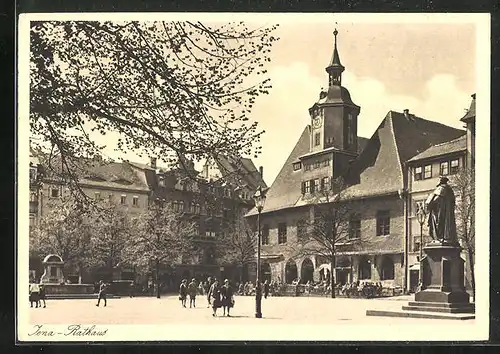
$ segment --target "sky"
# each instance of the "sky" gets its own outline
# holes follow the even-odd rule
[[[269,95],[258,97],[249,119],[258,122],[260,130],[266,130],[261,142],[263,152],[254,161],[256,166],[263,166],[265,183],[271,185],[304,129],[310,122],[308,110],[318,98],[320,90],[327,87],[328,77],[325,71],[333,52],[333,30],[338,29],[338,48],[341,61],[345,68],[341,82],[350,92],[352,100],[361,107],[358,123],[358,136],[370,138],[389,110],[401,112],[405,109],[420,117],[460,128],[462,124],[459,120],[470,105],[471,95],[476,91],[476,25],[472,23],[440,23],[405,21],[404,14],[400,23],[389,23],[358,21],[354,22],[336,21],[329,17],[321,16],[296,17],[292,20],[285,15],[266,18],[254,23],[250,22],[249,27],[276,24],[280,24],[275,33],[280,39],[273,45],[270,62],[267,67],[272,85]],[[109,157],[120,158],[113,150],[113,144],[108,141],[106,152]],[[136,161],[141,159],[127,153],[127,159]]]

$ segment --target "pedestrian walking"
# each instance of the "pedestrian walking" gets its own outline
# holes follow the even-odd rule
[[[29,295],[30,307],[34,307],[33,306],[34,303],[37,309],[39,306],[39,290],[40,292],[39,285],[36,283],[32,284],[31,283],[29,290]]]
[[[211,298],[209,292],[210,294],[210,289],[213,284],[215,279],[208,277],[208,279],[206,283],[205,289],[205,293],[207,297],[207,308],[209,308],[211,304]]]
[[[133,280],[131,283],[130,281],[129,288],[129,296],[131,299],[134,295],[134,292],[135,284]]]
[[[215,279],[214,283],[211,286],[209,291],[208,296],[210,299],[213,311],[213,317],[217,316],[217,309],[221,307],[221,288],[219,285],[218,281]]]
[[[264,284],[263,288],[264,286],[264,297],[266,300],[269,295],[270,287],[268,281],[269,280],[265,280]]]
[[[187,291],[187,280],[185,279],[183,279],[180,285],[179,290],[179,300],[181,301],[181,305],[185,308],[186,307]]]
[[[196,280],[193,278],[189,284],[188,287],[188,292],[190,300],[190,308],[195,307],[196,307],[195,304],[196,297],[198,290],[197,283],[196,285]]]
[[[104,302],[104,307],[108,306],[107,305],[107,295],[106,297],[107,289],[107,285],[102,280],[98,283],[100,284],[99,288],[98,301],[96,305],[98,308],[102,299]]]
[[[226,315],[226,310],[227,312],[227,316],[230,317],[230,310],[234,305],[234,293],[228,279],[225,279],[223,287],[221,289],[221,304],[223,308],[223,316]]]
[[[39,286],[39,301],[38,301],[40,308],[43,300],[43,307],[46,308],[46,300],[45,302],[46,297],[45,286],[41,284]]]

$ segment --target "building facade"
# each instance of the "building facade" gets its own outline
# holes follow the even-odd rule
[[[341,63],[337,43],[338,31],[334,31],[335,40],[332,59],[326,69],[328,76],[328,89],[320,92],[319,99],[309,110],[310,120],[268,192],[266,201],[261,215],[262,235],[262,273],[265,277],[290,283],[292,279],[298,279],[302,282],[317,281],[330,271],[329,261],[316,254],[299,255],[297,238],[301,232],[312,232],[303,228],[304,221],[312,222],[320,200],[319,196],[332,188],[332,181],[342,177],[345,184],[343,191],[350,205],[349,228],[349,239],[343,240],[336,245],[336,261],[334,275],[336,283],[363,281],[380,281],[386,286],[406,288],[407,264],[406,244],[408,229],[406,221],[409,211],[407,207],[408,181],[405,162],[430,147],[462,136],[464,131],[418,117],[406,110],[401,113],[390,110],[369,139],[357,136],[358,118],[361,107],[355,104],[347,88],[342,86],[342,74],[345,69]],[[257,211],[253,209],[247,216],[251,221],[256,219]]]
[[[474,169],[475,120],[475,95],[474,93],[469,110],[461,120],[465,123],[466,132],[458,138],[439,144],[434,145],[409,160],[407,174],[409,195],[408,200],[409,215],[408,220],[408,255],[409,273],[407,286],[410,291],[415,291],[418,285],[420,266],[419,262],[421,247],[431,240],[428,231],[427,220],[419,220],[417,213],[419,204],[421,205],[435,188],[441,176],[446,176],[457,197],[456,204],[460,203],[459,195],[456,184],[456,176],[464,169]],[[465,251],[462,255],[466,265],[466,287],[470,289],[470,265]]]

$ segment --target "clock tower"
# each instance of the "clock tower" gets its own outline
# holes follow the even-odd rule
[[[331,148],[344,153],[357,155],[357,119],[361,108],[352,102],[349,91],[341,85],[342,81],[342,74],[345,68],[341,63],[337,47],[337,38],[338,32],[335,28],[334,35],[334,50],[330,64],[325,68],[328,75],[328,90],[321,90],[319,99],[309,110],[311,121],[311,129],[310,152],[317,152]]]

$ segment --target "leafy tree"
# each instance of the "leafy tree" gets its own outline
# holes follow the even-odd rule
[[[159,275],[161,266],[173,266],[182,260],[182,256],[188,254],[192,248],[192,241],[197,230],[195,222],[184,219],[182,213],[175,212],[170,206],[151,205],[149,209],[140,214],[134,222],[134,227],[125,252],[124,259],[139,267],[153,269],[156,274],[157,296],[160,299]]]
[[[90,245],[91,233],[91,229],[88,224],[84,222],[87,216],[87,209],[83,208],[80,203],[76,202],[72,199],[62,199],[49,208],[47,208],[48,212],[40,218],[39,222],[30,234],[30,239],[29,246],[31,255],[40,255],[45,256],[49,254],[56,254],[61,256],[67,268],[78,268],[80,276],[87,262],[91,250]]]
[[[117,205],[111,202],[107,201],[102,203],[101,207],[91,217],[89,222],[92,226],[92,232],[90,242],[92,251],[88,260],[88,264],[93,268],[105,267],[110,275],[115,268],[122,265],[123,256],[123,252],[126,246],[128,240],[131,236],[131,226],[130,217]]]
[[[475,184],[474,169],[468,168],[463,168],[455,175],[451,177],[451,183],[456,194],[456,212],[457,230],[458,238],[463,248],[466,250],[471,274],[471,286],[473,291],[473,295],[475,298],[475,274],[474,270],[475,258]]]
[[[260,152],[259,142],[262,132],[248,118],[257,96],[268,93],[270,83],[265,66],[270,59],[271,46],[278,38],[271,34],[277,26],[250,29],[242,22],[212,26],[198,22],[179,22],[42,21],[32,22],[30,42],[30,125],[33,138],[32,144],[53,150],[61,159],[62,169],[60,174],[64,180],[76,181],[78,174],[74,172],[75,162],[79,156],[93,157],[101,154],[103,146],[96,145],[94,134],[118,133],[118,149],[125,153],[131,150],[152,157],[160,156],[165,162],[177,161],[181,156],[194,161],[232,154],[254,155]]]

